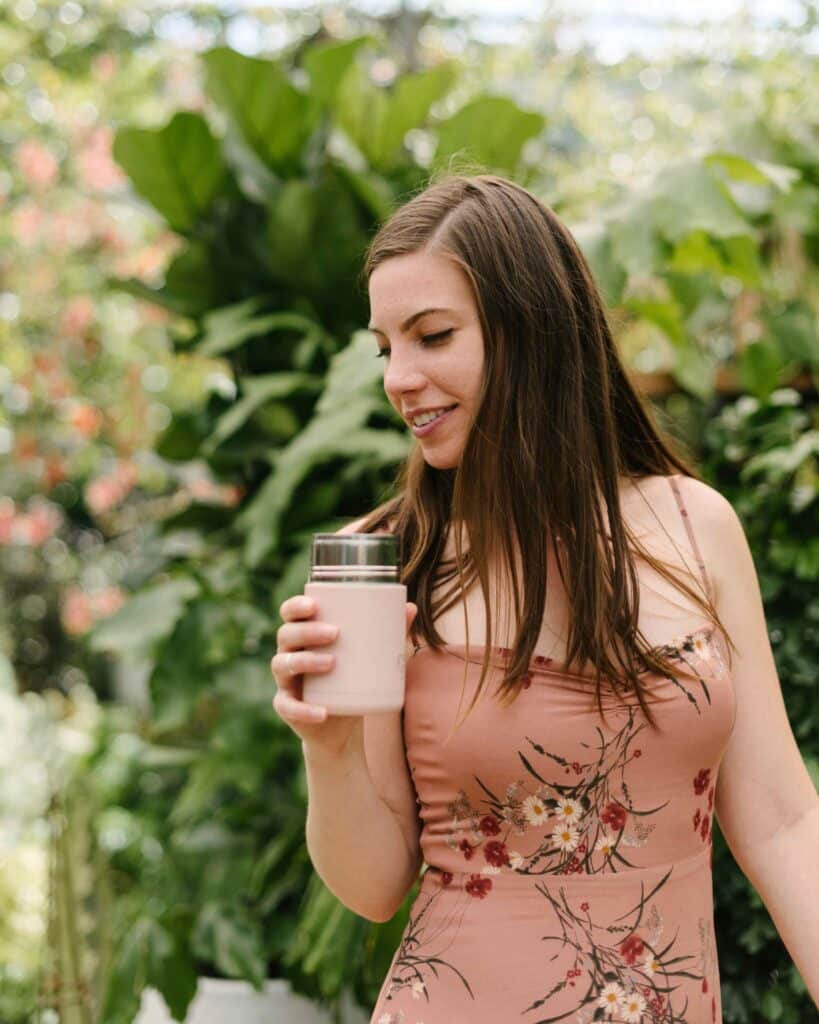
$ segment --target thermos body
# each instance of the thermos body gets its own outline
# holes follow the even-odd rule
[[[324,706],[330,714],[364,714],[399,710],[404,705],[406,633],[406,586],[399,582],[397,537],[389,534],[315,534],[312,542],[310,578],[303,591],[315,602],[317,619],[338,625],[340,634],[333,644],[322,646],[321,651],[334,654],[335,664],[330,672],[303,675],[303,699],[307,702]]]

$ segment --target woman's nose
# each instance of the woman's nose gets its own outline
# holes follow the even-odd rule
[[[383,381],[385,392],[392,397],[398,397],[404,392],[416,390],[425,383],[425,378],[419,365],[411,357],[403,356],[396,357],[391,354],[389,361],[384,373]]]

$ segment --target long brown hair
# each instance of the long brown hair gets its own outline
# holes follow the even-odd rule
[[[573,237],[554,212],[517,184],[492,175],[454,176],[439,179],[396,210],[372,240],[362,272],[366,280],[384,260],[426,249],[447,255],[467,274],[476,300],[484,342],[484,376],[475,419],[455,470],[431,468],[416,445],[398,470],[394,497],[365,517],[362,533],[387,527],[398,535],[408,599],[419,606],[413,630],[435,649],[444,645],[433,620],[463,598],[477,576],[484,596],[486,637],[481,674],[468,714],[483,692],[489,665],[492,628],[489,569],[501,555],[514,600],[516,636],[498,698],[508,707],[522,688],[542,626],[547,586],[547,544],[552,546],[571,610],[565,671],[576,663],[595,667],[595,698],[602,715],[601,682],[634,692],[649,723],[655,728],[640,671],[674,674],[680,668],[647,643],[638,625],[639,585],[631,546],[659,573],[698,603],[731,643],[713,605],[641,546],[621,517],[618,479],[678,473],[700,479],[661,433],[634,388],[619,357],[602,300],[587,263]],[[453,523],[462,524],[469,543],[464,555],[461,530],[454,530],[456,559],[444,561],[446,536]],[[433,590],[457,576],[459,581],[433,606]],[[517,552],[525,569],[522,591],[515,564]]]

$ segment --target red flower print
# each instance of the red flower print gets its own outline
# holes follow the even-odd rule
[[[506,847],[504,843],[496,840],[491,840],[484,845],[484,855],[487,862],[491,865],[497,867],[501,867],[509,864],[509,857]]]
[[[714,804],[715,787],[711,786],[708,793],[708,806],[709,812],[713,808]]]
[[[604,824],[608,824],[615,830],[622,830],[625,825],[627,814],[624,808],[614,802],[610,802],[604,808],[600,816],[601,820]]]
[[[708,986],[707,979],[703,978],[702,983],[702,987],[701,989],[703,993],[707,993],[708,991]]]
[[[699,830],[701,817],[701,812],[698,807],[693,818],[693,826],[695,831]]]
[[[635,934],[631,934],[620,946],[620,953],[627,964],[633,965],[636,961],[644,952],[644,941]]]
[[[443,886],[448,886],[451,884],[453,877],[452,873],[446,871],[441,872],[441,882]]]
[[[637,748],[634,752],[634,757],[637,758],[641,757],[641,750]]]
[[[703,818],[700,830],[700,835],[703,841],[707,840],[709,832],[710,822],[707,816],[703,816]]]
[[[710,776],[710,769],[704,768],[699,771],[693,782],[695,794],[700,795],[706,790],[709,784]]]
[[[586,913],[589,909],[589,903],[584,901],[581,905],[580,910]]]
[[[463,852],[465,857],[467,860],[471,859],[474,854],[474,848],[470,844],[467,839],[462,839],[459,844],[459,849]]]
[[[492,880],[477,874],[471,874],[465,885],[465,889],[468,894],[476,898],[484,899],[488,894],[492,888]]]
[[[527,674],[522,679],[522,689],[526,689],[530,688],[532,680],[531,681],[531,676]]]
[[[551,663],[552,659],[544,656],[534,656],[534,663],[538,665],[546,665]]]
[[[494,836],[499,834],[500,830],[500,826],[496,819],[491,815],[487,815],[481,819],[479,827],[482,833],[487,836]]]
[[[579,762],[575,761],[572,764],[572,768],[576,774],[581,774],[582,769]]]

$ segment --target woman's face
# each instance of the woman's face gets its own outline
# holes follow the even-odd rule
[[[371,329],[384,359],[384,389],[392,405],[408,424],[419,441],[426,462],[439,470],[457,467],[470,427],[476,414],[484,367],[484,343],[476,305],[467,276],[453,261],[438,252],[422,251],[385,260],[370,276]],[[412,422],[423,410],[438,411],[455,406],[437,421],[417,429]]]

